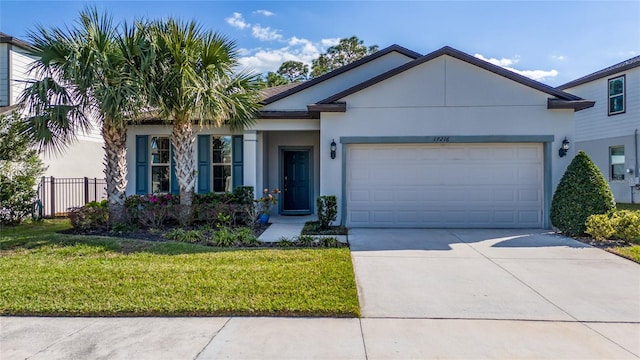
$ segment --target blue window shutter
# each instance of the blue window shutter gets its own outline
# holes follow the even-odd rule
[[[136,184],[135,188],[136,194],[143,195],[148,193],[148,135],[137,135],[136,138]]]
[[[243,176],[243,135],[237,135],[232,137],[232,176],[233,188],[244,185]]]
[[[174,149],[174,147],[171,143],[170,148],[170,192],[173,194],[179,194],[179,186],[176,175],[175,170]]]
[[[197,177],[198,177],[197,193],[209,193],[211,188],[211,139],[210,135],[198,135],[197,155],[198,155],[197,165],[198,173]]]

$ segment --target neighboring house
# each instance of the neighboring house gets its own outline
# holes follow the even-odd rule
[[[640,55],[565,84],[557,88],[597,101],[593,108],[577,113],[575,117],[575,148],[586,152],[600,169],[608,181],[617,202],[628,203],[640,201],[640,190],[636,185],[638,181],[638,132],[640,128]]]
[[[199,129],[196,142],[197,192],[224,191],[238,185],[282,189],[277,209],[280,214],[309,214],[315,212],[315,198],[320,195],[337,195],[339,207],[338,222],[354,227],[451,227],[496,228],[549,227],[549,209],[553,192],[572,157],[573,149],[564,158],[557,154],[564,138],[572,139],[574,132],[574,112],[591,107],[594,103],[511,72],[449,47],[424,55],[394,45],[344,67],[304,83],[270,90],[256,125],[242,132],[232,133],[226,128],[203,127]],[[169,142],[170,126],[156,122],[129,127],[128,137],[128,193],[177,192]]]
[[[103,168],[104,152],[102,148],[103,142],[98,125],[95,125],[89,134],[79,134],[78,141],[70,146],[62,154],[41,154],[42,158],[47,167],[44,176],[51,176],[61,178],[78,178],[82,177],[99,178],[104,178]],[[8,114],[14,111],[20,111],[19,100],[28,80],[34,78],[29,72],[30,65],[34,59],[29,56],[27,51],[30,45],[24,41],[0,32],[0,114]]]

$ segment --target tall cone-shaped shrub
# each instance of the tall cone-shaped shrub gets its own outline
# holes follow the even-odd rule
[[[579,151],[566,170],[553,196],[550,213],[551,223],[566,235],[575,236],[583,234],[586,229],[585,222],[590,215],[597,214],[604,214],[612,211],[615,207],[614,199],[608,183],[598,168],[584,151]]]

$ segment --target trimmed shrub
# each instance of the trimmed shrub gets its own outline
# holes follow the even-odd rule
[[[573,237],[583,234],[586,229],[586,220],[590,215],[610,213],[616,206],[609,185],[597,167],[584,152],[580,151],[574,158],[566,170],[553,196],[550,214],[551,223],[563,233]]]
[[[86,204],[85,206],[72,208],[68,209],[68,215],[71,224],[74,229],[82,230],[97,229],[103,229],[108,227],[108,205],[107,200],[104,200],[100,202],[94,201]]]
[[[254,200],[254,188],[251,186],[237,186],[233,191],[232,196],[232,200],[235,204],[240,205],[246,205],[253,204]]]
[[[330,195],[332,196],[319,196],[316,201],[318,217],[321,229],[326,229],[330,226],[332,222],[336,220],[337,214],[337,201],[336,196]]]
[[[589,216],[586,222],[586,233],[590,235],[597,240],[603,241],[604,240],[611,239],[615,233],[615,230],[612,224],[611,218],[610,214],[597,214]]]
[[[615,237],[628,242],[640,243],[640,211],[620,210],[612,214],[611,221],[612,225],[615,230]]]

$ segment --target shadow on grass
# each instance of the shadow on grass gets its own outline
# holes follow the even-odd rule
[[[114,252],[123,254],[144,253],[163,255],[175,255],[228,252],[270,250],[292,250],[307,249],[312,247],[279,247],[272,245],[249,247],[217,247],[166,240],[158,241],[127,238],[125,234],[121,236],[112,236],[77,234],[69,233],[70,226],[60,221],[47,221],[20,225],[15,227],[4,227],[0,233],[0,252],[13,252],[23,250],[33,250],[45,247],[69,247],[81,245],[99,247],[106,251]],[[317,250],[322,250],[325,248],[313,248]]]

